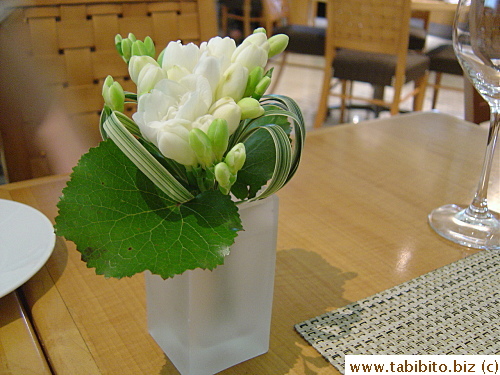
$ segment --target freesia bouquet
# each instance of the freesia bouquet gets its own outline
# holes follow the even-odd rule
[[[137,93],[124,92],[120,84],[108,76],[103,85],[104,106],[100,123],[102,142],[83,156],[75,168],[58,204],[59,215],[56,219],[56,232],[75,243],[87,265],[107,277],[125,277],[147,270],[166,278],[197,268],[212,269],[221,264],[242,227],[237,205],[243,202],[266,198],[284,186],[294,174],[299,164],[305,136],[304,122],[298,105],[289,97],[264,94],[271,81],[272,70],[265,71],[268,58],[282,52],[288,43],[288,36],[277,35],[267,39],[264,29],[258,29],[238,46],[233,39],[216,37],[199,45],[170,42],[157,58],[154,43],[149,37],[142,41],[130,34],[127,38],[115,37],[117,50],[128,65],[130,77],[137,86]],[[124,107],[134,102],[138,107],[131,119],[124,114]]]

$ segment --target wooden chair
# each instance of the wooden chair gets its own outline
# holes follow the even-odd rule
[[[55,144],[67,142],[68,138],[58,134],[52,134],[52,143],[39,142],[44,137],[40,127],[46,115],[42,110],[56,103],[56,111],[49,114],[60,123],[59,129],[68,131],[81,141],[84,149],[99,141],[98,126],[99,114],[103,104],[101,93],[103,80],[110,74],[126,89],[136,91],[133,83],[129,80],[127,66],[115,50],[114,39],[116,34],[127,35],[131,32],[141,39],[148,35],[152,37],[159,50],[171,40],[199,43],[217,35],[215,8],[213,2],[202,0],[181,1],[171,0],[13,0],[9,18],[0,24],[0,36],[16,53],[11,55],[28,66],[37,68],[38,72],[28,70],[29,79],[25,85],[16,89],[26,94],[20,103],[3,108],[0,124],[5,151],[5,159],[9,181],[15,181],[57,172],[49,161],[58,148]],[[3,87],[14,79],[9,72],[3,71],[1,83]],[[40,100],[41,91],[50,93],[42,95],[54,100]],[[44,86],[40,90],[31,92],[34,86]],[[35,116],[25,109],[37,109]],[[6,66],[2,62],[0,70],[5,70]],[[16,74],[16,64],[11,64]],[[9,43],[16,36],[16,43]],[[70,167],[74,160],[65,164]],[[53,159],[61,160],[62,155]]]
[[[290,42],[286,51],[279,56],[278,68],[273,75],[272,85],[269,89],[269,92],[273,92],[278,84],[284,70],[285,65],[288,61],[287,56],[289,52],[305,54],[323,55],[324,51],[325,37],[325,29],[302,25],[293,25],[288,23],[288,4],[286,0],[226,0],[221,3],[221,25],[223,32],[228,33],[228,19],[234,19],[243,22],[244,28],[244,36],[248,36],[252,31],[252,23],[257,23],[266,29],[268,37],[278,33],[282,33],[287,34],[290,38]],[[309,65],[303,64],[292,64],[290,65],[310,67]]]
[[[252,33],[254,28],[251,24],[256,24],[266,29],[268,36],[272,35],[274,26],[284,18],[286,18],[287,12],[284,1],[280,0],[224,0],[220,2],[221,12],[221,29],[224,34],[228,36],[229,26],[229,20],[233,20],[240,21],[243,26],[243,33],[242,37],[246,37]]]
[[[303,55],[324,56],[326,36],[326,28],[321,26],[293,24],[288,21],[288,6],[286,0],[283,0],[281,18],[279,18],[275,13],[273,34],[285,34],[289,36],[289,43],[286,50],[276,58],[277,68],[273,74],[273,85],[269,88],[269,92],[274,92],[281,78],[286,66],[292,66],[313,69],[322,69],[321,65],[315,64],[310,64],[300,61],[290,61],[289,57],[291,53]],[[309,1],[308,6],[310,8],[317,5],[316,3]],[[275,22],[280,19],[284,22]]]
[[[410,21],[409,42],[408,49],[417,51],[421,52],[425,49],[426,41],[429,31],[430,21],[430,12],[421,10],[412,10],[411,15]]]
[[[464,79],[464,100],[465,120],[478,124],[485,122],[490,120],[490,108],[488,104],[485,99],[481,96],[472,84],[468,79]]]
[[[252,23],[256,23],[261,24],[263,20],[262,14],[262,8],[259,0],[254,0],[255,6],[252,7],[252,0],[226,0],[220,1],[221,17],[221,27],[223,35],[229,35],[229,21],[233,20],[241,22],[243,26],[243,33],[242,37],[246,37],[252,33]]]
[[[326,42],[324,76],[320,101],[314,127],[321,127],[328,112],[328,99],[330,95],[339,96],[341,100],[341,119],[343,119],[347,99],[362,100],[377,106],[387,107],[393,115],[399,113],[401,101],[410,97],[414,98],[414,110],[421,110],[423,103],[428,73],[429,59],[424,54],[408,52],[411,0],[330,0],[327,5],[328,23]],[[394,91],[392,101],[387,101],[380,97],[357,97],[351,94],[347,84],[355,81],[367,82],[376,87],[393,85]],[[331,93],[332,68],[333,66],[333,77],[340,79],[342,83],[342,92],[338,94]],[[403,84],[411,81],[415,81],[415,89],[402,99]]]
[[[434,82],[428,84],[433,88],[432,109],[435,109],[437,104],[439,93],[441,89],[445,89],[459,91],[463,91],[463,88],[456,87],[442,84],[442,74],[448,74],[462,76],[463,72],[451,44],[443,44],[426,53],[430,60],[430,71],[435,73]]]

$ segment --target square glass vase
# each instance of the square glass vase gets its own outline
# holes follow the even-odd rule
[[[159,276],[145,272],[146,287],[148,330],[157,343],[182,375],[210,375],[267,352],[269,348],[270,331],[276,259],[276,249],[278,218],[278,198],[274,195],[265,199],[243,204],[238,207],[244,230],[239,232],[229,254],[225,259],[225,263],[212,271],[199,269],[187,271],[170,279],[164,280]]]

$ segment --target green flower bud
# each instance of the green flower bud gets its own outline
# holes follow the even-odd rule
[[[123,39],[121,43],[121,51],[122,51],[121,55],[125,62],[128,63],[132,55],[132,41],[129,39]]]
[[[246,152],[245,147],[243,143],[239,143],[233,147],[228,153],[225,158],[225,162],[229,168],[230,172],[235,175],[236,175],[238,171],[242,168],[245,162],[246,158]]]
[[[106,103],[107,104],[109,100],[109,89],[112,85],[114,81],[113,77],[109,75],[108,75],[105,80],[103,84],[102,91],[102,95]]]
[[[211,166],[214,160],[214,156],[212,150],[211,142],[208,136],[201,129],[195,128],[189,132],[189,143],[195,154],[200,165],[205,169]]]
[[[130,63],[129,62],[132,56],[149,56],[154,58],[156,52],[155,49],[154,43],[149,36],[145,38],[144,42],[136,39],[135,34],[129,33],[127,38],[122,38],[119,34],[115,36],[115,46],[118,52],[126,63]]]
[[[270,77],[266,75],[261,80],[257,85],[252,96],[254,98],[258,100],[262,97],[270,85],[271,83],[271,79]]]
[[[110,75],[105,79],[102,90],[102,95],[106,104],[113,110],[124,112],[124,106],[125,96],[124,91],[121,85],[117,81],[116,83]]]
[[[212,122],[207,131],[207,134],[212,144],[212,151],[214,155],[216,163],[217,162],[221,161],[226,150],[228,146],[229,134],[229,128],[226,119],[217,119]]]
[[[268,39],[270,46],[270,48],[268,53],[268,57],[270,58],[284,51],[288,45],[289,39],[289,37],[285,34],[277,34]]]
[[[131,54],[133,56],[142,56],[147,55],[146,51],[146,47],[145,47],[143,42],[139,40],[132,43]]]
[[[255,90],[255,88],[262,78],[263,78],[264,74],[264,69],[260,66],[256,66],[250,73],[247,82],[247,84],[243,97],[247,97],[252,96]]]
[[[146,48],[146,55],[150,56],[154,58],[156,53],[156,51],[154,43],[152,39],[148,36],[144,39],[144,44]]]
[[[146,37],[145,41],[136,40],[136,41],[132,43],[131,54],[133,56],[148,56],[154,58],[155,52],[155,47],[153,42],[151,38],[150,37]]]
[[[122,49],[122,45],[123,37],[122,39],[121,35],[117,34],[115,37],[115,47],[120,55],[121,57],[123,54]]]
[[[220,191],[225,195],[229,194],[230,190],[232,186],[236,180],[236,176],[231,173],[229,168],[227,164],[222,161],[215,166],[214,170],[215,178],[218,183]]]
[[[253,33],[256,34],[254,33],[258,33],[260,32],[266,34],[266,32],[265,28],[261,27],[254,29]]]
[[[251,119],[256,118],[264,114],[264,108],[260,105],[259,101],[253,98],[247,97],[242,99],[237,103],[240,108],[242,113],[241,115],[241,119]]]

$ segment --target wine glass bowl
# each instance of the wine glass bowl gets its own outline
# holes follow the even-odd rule
[[[496,0],[464,0],[458,5],[454,28],[454,49],[461,66],[478,91],[490,105],[499,105],[500,95],[500,9],[500,2]]]
[[[488,249],[500,249],[500,215],[489,210],[487,202],[487,192],[490,173],[492,166],[500,122],[500,0],[460,0],[457,9],[454,25],[453,44],[455,52],[466,76],[470,79],[477,90],[490,106],[491,116],[489,132],[486,144],[486,151],[482,170],[476,192],[471,204],[467,207],[451,204],[437,208],[430,213],[428,218],[430,226],[440,235],[454,242],[471,248]]]

